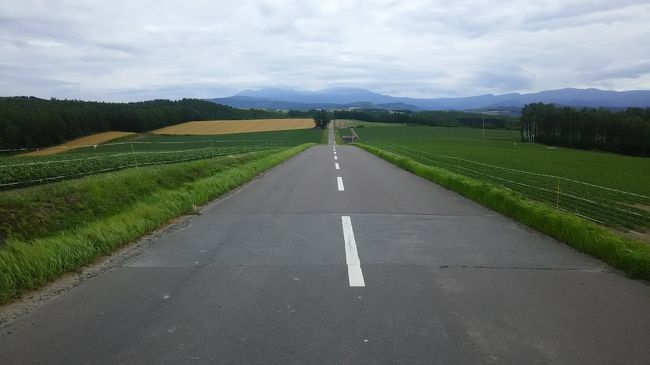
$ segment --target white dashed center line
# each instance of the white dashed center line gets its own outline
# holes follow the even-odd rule
[[[340,169],[339,163],[335,163],[335,167],[337,171],[338,170]]]
[[[340,177],[337,177],[338,192],[339,191],[344,191],[344,187],[342,177],[338,176]]]
[[[355,239],[350,217],[348,216],[342,216],[342,225],[345,243],[346,261],[348,269],[349,285],[351,287],[365,287],[365,284],[361,268]]]
[[[334,160],[338,160],[338,157],[336,156],[334,156]]]

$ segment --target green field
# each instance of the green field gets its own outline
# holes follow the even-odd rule
[[[141,134],[98,146],[96,149],[92,147],[73,150],[66,154],[120,152],[131,152],[131,145],[135,151],[166,151],[171,150],[228,147],[276,145],[274,146],[292,146],[304,143],[319,143],[323,132],[319,129],[300,129],[294,130],[263,132],[255,132],[235,134],[228,134],[211,136],[201,135],[165,135]]]
[[[393,123],[388,123],[370,122],[355,120],[343,119],[339,119],[335,121],[335,127],[338,129],[344,129],[354,127],[354,128],[361,127],[361,128],[366,127],[397,127],[404,126],[403,124]]]
[[[608,153],[558,148],[519,142],[519,131],[495,130],[485,130],[485,139],[481,129],[431,127],[403,127],[396,128],[373,128],[367,127],[355,129],[363,143],[407,156],[422,163],[443,168],[456,173],[510,188],[553,207],[579,215],[596,222],[620,229],[647,232],[650,228],[650,158],[631,157]]]
[[[128,168],[195,160],[233,154],[295,146],[305,143],[319,143],[322,136],[322,130],[308,129],[306,130],[296,130],[234,134],[214,136],[170,136],[142,134],[124,138],[100,145],[72,150],[65,153],[43,157],[27,157],[13,156],[0,159],[0,189],[9,189],[44,183]]]

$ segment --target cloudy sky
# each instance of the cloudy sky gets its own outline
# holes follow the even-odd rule
[[[393,95],[421,97],[461,96],[487,93],[528,92],[567,87],[593,87],[619,90],[650,89],[650,2],[646,0],[440,1],[431,0],[329,1],[288,0],[250,1],[144,1],[51,1],[3,0],[0,4],[0,95],[23,95],[100,100],[138,100],[154,98],[211,97],[227,96],[247,88],[282,87],[313,90],[330,87],[359,87]]]

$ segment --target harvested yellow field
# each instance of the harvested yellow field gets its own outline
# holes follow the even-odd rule
[[[213,135],[239,133],[272,131],[313,128],[315,124],[313,119],[253,119],[251,120],[229,120],[207,121],[194,121],[162,128],[151,132],[155,134],[180,135]]]
[[[22,154],[22,156],[29,156],[29,157],[50,155],[67,151],[77,148],[91,146],[99,144],[122,137],[135,134],[131,132],[126,132],[112,131],[110,132],[104,132],[78,138],[60,145],[46,148],[28,153]]]

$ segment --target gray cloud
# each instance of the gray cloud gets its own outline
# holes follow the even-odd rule
[[[501,90],[525,90],[530,88],[531,84],[531,80],[524,75],[520,73],[510,71],[498,73],[499,72],[489,71],[483,71],[476,74],[472,77],[472,84],[480,84],[490,88]]]
[[[618,1],[588,0],[531,2],[518,0],[494,1],[381,0],[377,1],[346,0],[322,2],[293,0],[218,2],[204,0],[187,3],[167,1],[48,1],[10,0],[0,3],[0,94],[111,100],[226,96],[240,89],[278,86],[311,89],[339,86],[362,87],[395,95],[424,97],[470,95],[486,93],[523,92],[565,87],[604,87],[618,89],[647,88],[650,83],[650,5],[645,1],[622,0]]]

